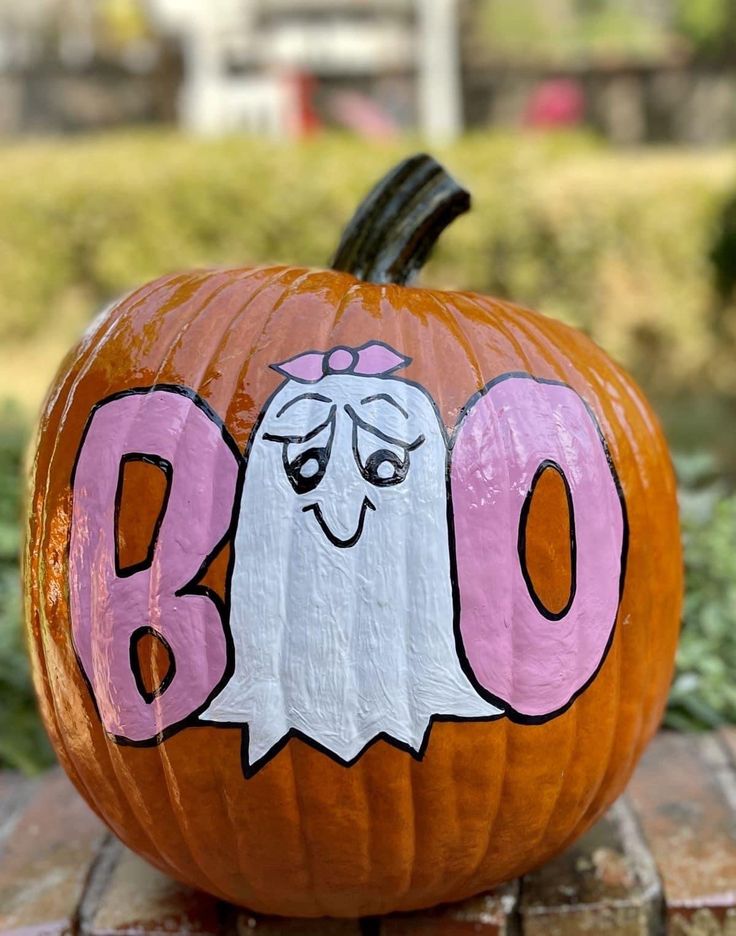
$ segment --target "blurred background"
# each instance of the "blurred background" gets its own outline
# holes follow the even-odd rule
[[[143,281],[180,268],[275,261],[324,266],[343,226],[368,187],[401,156],[427,146],[473,191],[476,210],[449,229],[425,273],[425,281],[507,297],[583,328],[640,380],[663,420],[675,455],[681,486],[688,587],[682,646],[667,719],[674,728],[701,728],[736,719],[736,151],[736,5],[730,0],[207,0],[0,0],[0,765],[37,770],[50,756],[35,714],[21,635],[18,573],[24,454],[45,391],[63,355],[101,305]]]

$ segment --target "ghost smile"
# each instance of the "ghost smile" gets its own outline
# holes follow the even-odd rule
[[[315,503],[307,506],[303,508],[303,512],[313,512],[318,523],[324,534],[333,545],[339,548],[349,548],[355,545],[361,537],[363,531],[366,513],[368,509],[375,511],[376,507],[366,495],[362,502],[359,520],[356,530],[349,538],[343,539],[336,536],[327,524],[322,513],[320,506]]]

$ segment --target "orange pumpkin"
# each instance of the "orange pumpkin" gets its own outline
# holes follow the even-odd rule
[[[671,676],[681,604],[681,563],[674,479],[665,443],[654,416],[631,379],[582,334],[498,299],[404,286],[445,224],[467,206],[467,196],[428,157],[407,161],[377,187],[345,234],[332,271],[273,266],[166,276],[124,298],[97,320],[65,362],[44,406],[33,469],[25,565],[27,622],[36,686],[44,719],[60,760],[83,796],[123,841],[167,874],[252,910],[275,914],[351,916],[414,909],[467,897],[542,864],[587,829],[619,795],[660,720]]]

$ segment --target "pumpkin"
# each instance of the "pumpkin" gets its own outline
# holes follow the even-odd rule
[[[82,795],[123,842],[172,877],[254,911],[283,915],[348,917],[414,909],[465,898],[541,865],[585,831],[620,794],[662,714],[672,670],[681,604],[681,562],[673,471],[658,423],[633,381],[585,336],[558,322],[497,299],[408,285],[444,226],[468,207],[469,197],[430,157],[409,158],[376,187],[348,226],[330,271],[280,266],[171,274],[141,288],[103,312],[64,363],[44,407],[33,465],[25,563],[27,628],[41,712],[60,760]]]

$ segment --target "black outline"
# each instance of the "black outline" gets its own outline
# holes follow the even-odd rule
[[[353,757],[346,759],[316,741],[299,729],[291,728],[260,758],[252,762],[248,761],[249,733],[249,723],[217,723],[218,727],[238,727],[242,729],[241,750],[241,763],[244,777],[249,780],[265,766],[293,739],[298,739],[313,749],[325,755],[340,766],[351,767],[372,747],[379,741],[383,741],[395,748],[410,755],[416,762],[421,762],[426,753],[433,727],[436,723],[486,723],[499,720],[505,716],[505,712],[483,716],[462,716],[435,714],[430,715],[419,746],[415,748],[383,731],[373,736]],[[214,723],[199,722],[210,725]]]
[[[389,435],[370,423],[361,418],[350,404],[345,404],[343,408],[355,425],[383,441],[403,448],[412,451],[421,445],[426,440],[423,435],[418,436],[413,442],[408,442]]]
[[[365,405],[371,402],[382,400],[387,402],[394,407],[408,420],[409,416],[408,412],[388,393],[379,393],[377,394],[370,395],[360,400],[360,405]]]
[[[459,412],[455,427],[449,439],[447,464],[448,506],[451,576],[455,610],[454,624],[456,647],[462,669],[480,696],[490,703],[504,708],[504,713],[512,722],[527,725],[541,725],[564,714],[589,687],[598,675],[608,656],[616,633],[625,583],[628,556],[629,534],[628,512],[622,486],[605,437],[590,405],[575,389],[563,381],[538,377],[527,372],[516,371],[502,374],[490,381],[480,390],[473,394]],[[619,600],[608,640],[598,665],[587,681],[558,710],[540,715],[528,715],[517,711],[509,703],[485,689],[478,681],[468,660],[460,629],[461,607],[457,574],[456,543],[450,472],[453,447],[463,422],[479,399],[484,396],[497,384],[512,378],[528,379],[540,384],[565,387],[572,390],[582,401],[594,425],[603,449],[616,489],[621,507],[623,527],[619,585]]]
[[[176,673],[176,659],[169,643],[161,633],[151,626],[141,626],[131,633],[129,649],[130,664],[138,691],[146,703],[150,704],[164,693],[171,683]],[[151,692],[146,687],[142,675],[138,653],[138,644],[143,637],[148,635],[152,636],[162,644],[167,652],[169,660],[169,666],[165,675],[157,687]]]
[[[266,441],[270,441],[285,444],[301,444],[310,440],[318,435],[332,423],[333,425],[333,435],[336,410],[336,405],[333,404],[326,419],[311,430],[302,435],[278,435],[274,433],[264,433],[262,438]],[[304,399],[302,397],[297,399]]]
[[[71,474],[72,495],[78,461],[95,412],[110,401],[130,395],[158,391],[179,393],[193,401],[220,429],[223,439],[237,459],[238,475],[230,524],[224,535],[205,558],[194,578],[174,594],[203,594],[210,598],[218,609],[226,642],[226,664],[223,675],[202,705],[184,719],[170,726],[151,739],[136,741],[106,733],[109,738],[122,746],[154,747],[184,728],[198,726],[225,729],[238,728],[241,732],[241,762],[244,778],[251,778],[286,746],[294,737],[343,766],[351,766],[375,743],[383,741],[421,761],[426,752],[433,725],[437,723],[491,722],[506,717],[516,723],[532,725],[545,723],[565,713],[596,678],[608,655],[616,632],[625,583],[629,540],[628,512],[622,487],[606,439],[590,406],[579,394],[596,428],[617,490],[622,511],[623,528],[619,596],[619,604],[609,638],[598,666],[586,683],[557,711],[540,716],[527,716],[512,709],[506,701],[494,696],[479,686],[468,663],[460,631],[461,608],[457,575],[456,543],[450,472],[453,447],[463,421],[477,401],[499,382],[512,378],[531,379],[538,383],[570,387],[564,382],[536,377],[528,372],[507,372],[491,381],[469,399],[459,412],[454,429],[448,432],[436,402],[421,384],[405,378],[396,378],[420,391],[433,409],[445,445],[449,563],[454,612],[453,625],[456,649],[461,667],[480,696],[502,710],[497,713],[472,717],[436,714],[430,716],[420,747],[416,749],[384,732],[377,733],[351,760],[346,760],[297,729],[291,729],[261,758],[251,764],[248,760],[249,723],[210,721],[199,717],[229,682],[235,670],[234,646],[229,622],[232,575],[235,561],[234,541],[238,523],[242,493],[250,452],[265,416],[274,398],[288,382],[313,383],[297,380],[279,369],[278,364],[270,367],[286,377],[265,401],[255,421],[242,455],[221,419],[208,403],[193,390],[178,385],[160,384],[118,392],[99,401],[92,409],[81,437]],[[225,581],[225,600],[200,583],[213,559],[228,542],[231,549]],[[79,668],[99,717],[95,695],[74,645]],[[374,379],[388,379],[397,370],[410,364],[412,359],[405,357],[401,364],[381,375],[372,375]],[[381,343],[395,354],[399,352],[382,342],[369,341],[358,349]],[[72,545],[70,535],[66,553]]]
[[[120,461],[114,508],[114,560],[116,576],[120,578],[129,577],[150,567],[152,563],[162,523],[167,510],[173,481],[173,467],[169,461],[154,454],[135,452],[124,455]],[[120,542],[119,529],[119,523],[123,497],[125,466],[133,462],[141,462],[152,465],[162,471],[166,480],[166,488],[153,529],[145,557],[139,562],[124,566],[120,563],[119,546]]]
[[[355,349],[347,346],[339,345],[324,353],[322,365],[322,373],[324,377],[330,374],[352,374],[359,360],[359,353],[360,349]],[[350,364],[345,368],[335,369],[330,367],[329,362],[333,354],[339,351],[345,352],[350,356],[351,360]]]
[[[538,467],[534,475],[520,513],[517,549],[522,574],[530,596],[537,610],[549,621],[559,621],[569,613],[574,600],[577,588],[577,548],[574,505],[571,488],[562,467],[553,459],[545,459]],[[568,598],[562,609],[558,612],[550,611],[538,595],[528,568],[526,553],[526,537],[528,518],[536,488],[542,476],[548,470],[554,470],[562,480],[565,492],[570,526],[570,585]]]
[[[314,400],[330,404],[334,403],[334,401],[322,394],[311,392],[306,392],[289,400],[276,414],[275,418],[279,418],[293,405],[303,400]]]
[[[425,436],[421,433],[411,444],[390,436],[364,420],[358,415],[350,404],[345,404],[343,408],[352,421],[352,450],[359,472],[365,481],[378,488],[386,488],[396,486],[404,481],[410,468],[410,453],[420,447],[425,441]],[[399,456],[394,452],[388,449],[377,449],[370,454],[364,464],[360,451],[358,432],[359,427],[367,434],[396,447],[403,449],[404,453],[403,461],[399,461]],[[381,455],[378,464],[385,461],[391,463],[397,473],[391,478],[374,477],[369,468],[369,464],[376,455]],[[387,394],[378,394],[373,398],[382,397],[389,398]]]
[[[327,524],[322,513],[320,506],[316,503],[310,504],[302,508],[302,512],[313,512],[320,527],[327,538],[333,545],[339,548],[351,548],[357,543],[362,535],[364,527],[365,517],[368,509],[375,511],[376,507],[368,497],[364,495],[357,527],[354,533],[349,537],[345,539],[341,539],[335,535]]]
[[[271,433],[263,433],[263,440],[282,444],[282,466],[292,488],[297,495],[301,496],[315,490],[324,478],[330,460],[336,429],[336,406],[334,402],[325,421],[302,436],[282,436]],[[289,445],[303,444],[318,436],[329,427],[330,431],[326,445],[313,447],[300,452],[293,458],[289,457]],[[313,476],[305,477],[300,474],[301,467],[313,459],[318,462],[318,470]]]

